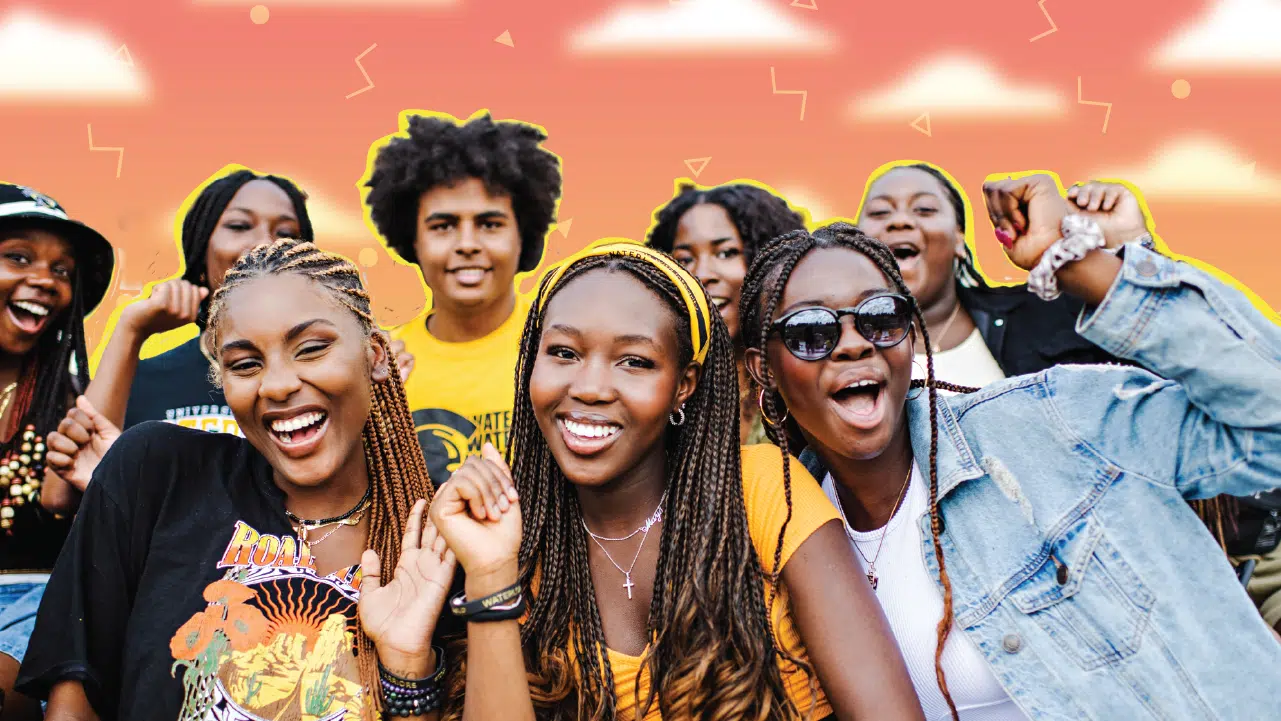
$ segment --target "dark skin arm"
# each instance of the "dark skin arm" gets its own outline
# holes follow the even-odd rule
[[[923,712],[891,630],[864,575],[849,572],[859,567],[840,520],[831,520],[806,539],[784,567],[780,576],[788,591],[791,612],[811,662],[838,720],[862,719],[924,721]]]
[[[93,709],[88,700],[81,682],[72,680],[58,683],[51,689],[47,712],[45,717],[46,721],[99,721],[99,716]]]

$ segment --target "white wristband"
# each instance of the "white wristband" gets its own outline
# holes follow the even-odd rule
[[[1096,222],[1082,215],[1071,214],[1064,217],[1061,223],[1061,230],[1063,237],[1054,243],[1044,252],[1035,268],[1028,275],[1028,289],[1043,300],[1052,301],[1061,295],[1057,283],[1056,273],[1069,263],[1081,260],[1091,251],[1105,247],[1106,243],[1101,230]]]

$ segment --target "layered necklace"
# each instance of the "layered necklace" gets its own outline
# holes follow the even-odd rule
[[[362,498],[353,508],[338,516],[316,520],[302,519],[286,509],[285,513],[293,525],[301,541],[311,546],[318,545],[327,539],[343,526],[356,526],[361,522],[364,512],[371,506],[372,496],[372,482]],[[310,533],[329,526],[334,527],[314,541],[309,540]]]
[[[889,527],[903,500],[912,476],[913,466],[909,463],[909,470],[897,500],[885,525],[881,531],[873,558],[869,560],[860,547],[849,522],[841,503],[839,491],[836,487],[836,481],[834,476],[833,480],[835,504],[841,517],[843,526],[855,549],[863,559],[867,566],[866,576],[873,590],[877,590],[879,578],[876,573],[876,563],[879,558]]]
[[[624,586],[629,600],[633,598],[633,585],[631,575],[651,529],[657,524],[662,522],[662,515],[667,491],[665,490],[656,508],[640,527],[625,536],[619,537],[608,537],[596,534],[588,528],[584,519],[580,518],[584,529],[605,555],[612,565],[625,576]],[[602,542],[620,542],[629,540],[639,534],[643,536],[629,567],[625,569],[614,560]]]

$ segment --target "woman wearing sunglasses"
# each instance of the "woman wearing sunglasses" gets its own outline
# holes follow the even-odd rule
[[[1053,178],[1041,175],[987,184],[985,190],[993,223],[1011,238],[1006,252],[1015,264],[1030,271],[1029,288],[1045,299],[1069,292],[1085,304],[1076,328],[1089,341],[1138,365],[1061,366],[996,382],[977,392],[935,381],[929,333],[888,248],[847,223],[785,236],[759,253],[746,278],[741,304],[749,370],[762,388],[767,423],[788,423],[808,448],[802,456],[846,521],[847,533],[898,641],[928,719],[1262,719],[1281,707],[1281,651],[1246,597],[1216,543],[1184,500],[1267,489],[1281,472],[1281,407],[1268,390],[1281,385],[1281,332],[1235,291],[1201,271],[1130,243],[1114,256],[1096,222],[1076,214]],[[926,379],[912,381],[913,328],[920,328],[927,348]],[[784,454],[796,435],[780,434]]]

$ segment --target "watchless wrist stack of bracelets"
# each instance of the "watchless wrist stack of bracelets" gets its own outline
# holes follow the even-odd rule
[[[492,622],[518,619],[524,614],[526,607],[521,585],[517,583],[488,596],[474,601],[468,601],[463,593],[451,598],[449,606],[452,614],[469,622]]]
[[[379,663],[379,676],[386,715],[394,717],[421,716],[440,708],[440,685],[445,673],[445,658],[443,649],[434,646],[436,657],[436,670],[425,679],[408,679],[395,675]]]

